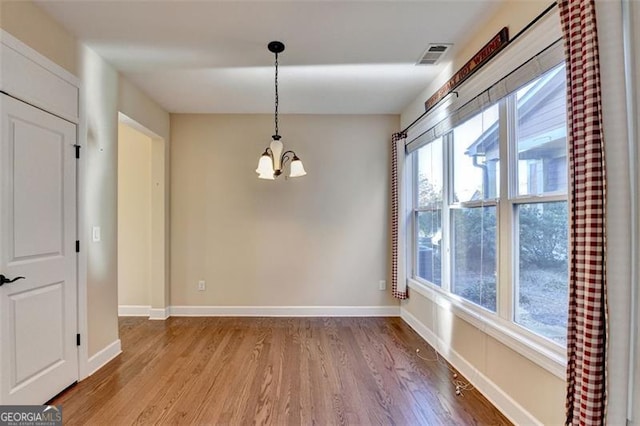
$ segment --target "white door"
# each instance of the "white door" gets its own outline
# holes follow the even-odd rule
[[[76,241],[76,174],[75,157],[76,129],[75,125],[8,96],[0,94],[0,241],[0,273],[7,279],[25,278],[0,286],[0,405],[29,404],[42,404],[76,381],[78,376],[78,351],[76,343],[77,324]]]

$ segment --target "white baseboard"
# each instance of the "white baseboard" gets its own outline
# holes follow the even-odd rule
[[[150,308],[148,311],[148,315],[150,320],[165,320],[170,317],[171,307],[166,307],[168,308]]]
[[[171,316],[230,316],[253,317],[261,316],[268,317],[342,317],[396,317],[400,316],[400,306],[172,306],[170,309]]]
[[[542,425],[542,423],[495,384],[484,375],[476,368],[454,350],[414,316],[405,309],[401,309],[401,318],[410,326],[428,343],[432,346],[455,368],[466,377],[476,389],[482,393],[487,399],[511,421],[515,424]]]
[[[150,314],[151,306],[147,305],[118,305],[118,316],[149,316]]]
[[[119,305],[118,310],[118,316],[140,316],[147,317],[151,320],[165,320],[171,316],[228,316],[255,317],[259,316],[268,317],[388,317],[400,317],[400,306],[394,306],[172,306],[165,308],[153,308],[143,305]]]
[[[98,370],[104,366],[110,361],[116,357],[121,353],[121,341],[118,339],[107,346],[89,358],[88,363],[88,369],[89,373],[87,377],[92,375]]]

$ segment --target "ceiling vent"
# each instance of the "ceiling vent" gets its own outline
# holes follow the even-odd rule
[[[430,44],[422,56],[421,56],[416,65],[435,65],[439,63],[441,59],[445,54],[454,44],[438,43],[436,44]]]

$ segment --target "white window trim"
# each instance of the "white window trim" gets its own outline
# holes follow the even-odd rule
[[[567,193],[551,193],[540,196],[534,195],[516,196],[516,188],[512,187],[516,181],[516,167],[510,167],[500,174],[500,198],[474,202],[451,204],[450,197],[452,175],[453,171],[449,164],[452,154],[446,151],[452,149],[450,138],[452,133],[443,134],[443,163],[447,165],[443,178],[443,198],[442,211],[443,247],[441,287],[423,279],[417,275],[417,266],[416,211],[424,210],[416,207],[411,208],[411,222],[408,227],[408,236],[413,252],[409,259],[413,260],[409,268],[408,287],[426,297],[434,303],[459,317],[559,378],[566,379],[566,348],[518,324],[513,317],[515,313],[514,293],[517,255],[514,251],[515,237],[515,218],[513,213],[515,206],[527,203],[567,201]],[[451,292],[451,254],[450,215],[451,209],[459,206],[470,207],[495,206],[497,225],[497,273],[496,312],[492,312]],[[499,103],[501,121],[506,122],[506,126],[500,126],[500,149],[501,157],[506,159],[505,164],[513,165],[516,159],[515,129],[511,124],[513,120],[514,107],[513,94]],[[417,155],[413,154],[407,181],[411,182],[412,202],[417,206]],[[510,218],[504,221],[501,217]]]
[[[502,319],[497,315],[440,288],[417,279],[408,278],[408,287],[440,307],[472,325],[482,332],[493,338],[546,370],[561,379],[566,379],[566,356],[551,348],[544,338],[539,338],[516,324]]]

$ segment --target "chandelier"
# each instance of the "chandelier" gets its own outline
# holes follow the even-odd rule
[[[283,43],[278,41],[273,41],[268,44],[268,50],[275,54],[275,112],[274,116],[275,128],[275,133],[272,137],[272,141],[261,156],[256,171],[261,179],[273,180],[284,172],[283,170],[287,162],[289,162],[289,173],[288,177],[298,177],[307,175],[302,162],[294,152],[290,150],[284,151],[284,147],[278,130],[278,107],[279,103],[278,88],[278,54],[284,51],[285,47]]]

